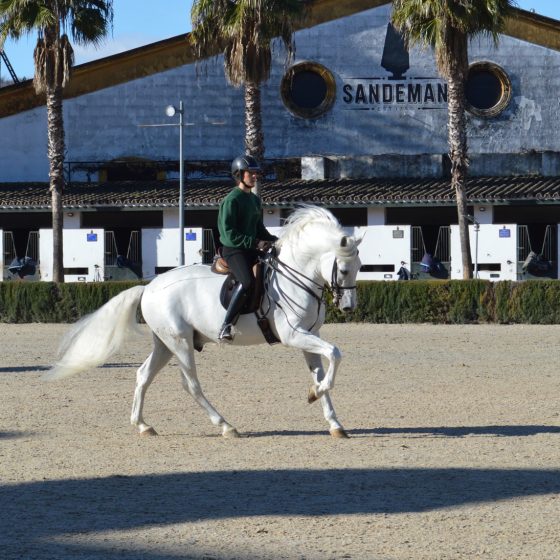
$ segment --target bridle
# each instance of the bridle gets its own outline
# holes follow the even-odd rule
[[[338,269],[337,258],[335,254],[331,275],[331,280],[330,284],[321,284],[279,259],[274,247],[261,259],[267,266],[267,273],[265,277],[265,282],[267,286],[270,278],[270,271],[274,271],[310,295],[316,300],[318,305],[317,316],[312,328],[314,327],[317,322],[320,313],[321,305],[324,303],[327,292],[332,295],[334,304],[338,306],[344,290],[357,289],[357,285],[349,286],[342,286],[338,281]],[[284,294],[284,299],[294,311],[293,304]],[[277,306],[283,310],[283,308],[279,301],[274,300]],[[318,290],[319,294],[315,291]]]
[[[342,296],[343,290],[357,289],[357,285],[349,286],[341,286],[338,282],[338,265],[336,255],[335,256],[332,269],[330,291],[333,297],[333,303],[337,306]],[[356,256],[357,256],[359,252],[356,252]]]

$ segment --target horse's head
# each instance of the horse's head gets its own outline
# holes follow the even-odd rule
[[[330,288],[333,294],[333,298],[334,304],[338,306],[341,311],[348,312],[354,310],[357,304],[356,289],[356,278],[361,266],[361,261],[359,257],[358,246],[363,240],[348,236],[342,236],[340,240],[340,245],[335,248],[334,255],[334,259],[332,252],[329,259],[325,259],[323,266],[327,268],[323,272],[323,277],[327,280],[330,276]],[[331,267],[329,276],[328,266]]]
[[[356,306],[356,279],[361,263],[358,253],[358,246],[362,240],[345,234],[338,221],[328,209],[312,206],[301,206],[289,217],[284,225],[279,241],[275,245],[279,252],[280,259],[285,260],[292,273],[305,279],[291,282],[304,288],[306,292],[321,290],[325,286],[329,288],[333,294],[335,304],[343,311],[352,311]]]

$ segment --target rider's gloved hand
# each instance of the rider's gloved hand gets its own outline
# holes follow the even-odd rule
[[[266,252],[270,250],[274,243],[274,241],[257,240],[257,248],[259,251]]]

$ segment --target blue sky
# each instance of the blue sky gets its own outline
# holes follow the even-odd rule
[[[190,10],[192,2],[188,0],[126,0],[114,0],[114,20],[112,33],[98,49],[84,49],[74,45],[76,62],[78,64],[141,46],[190,31]],[[36,38],[32,37],[23,37],[16,43],[9,41],[5,44],[4,49],[15,71],[19,78],[31,78],[33,74],[32,54]],[[517,0],[517,5],[524,10],[533,10],[542,15],[560,20],[560,2],[556,0]],[[3,64],[0,69],[3,77],[8,78],[8,73]]]

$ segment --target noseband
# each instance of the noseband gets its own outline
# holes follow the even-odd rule
[[[333,297],[333,304],[338,305],[342,296],[343,290],[357,289],[357,285],[349,286],[345,287],[340,285],[337,278],[338,276],[338,268],[337,259],[335,255],[333,264],[331,278],[330,291]]]

